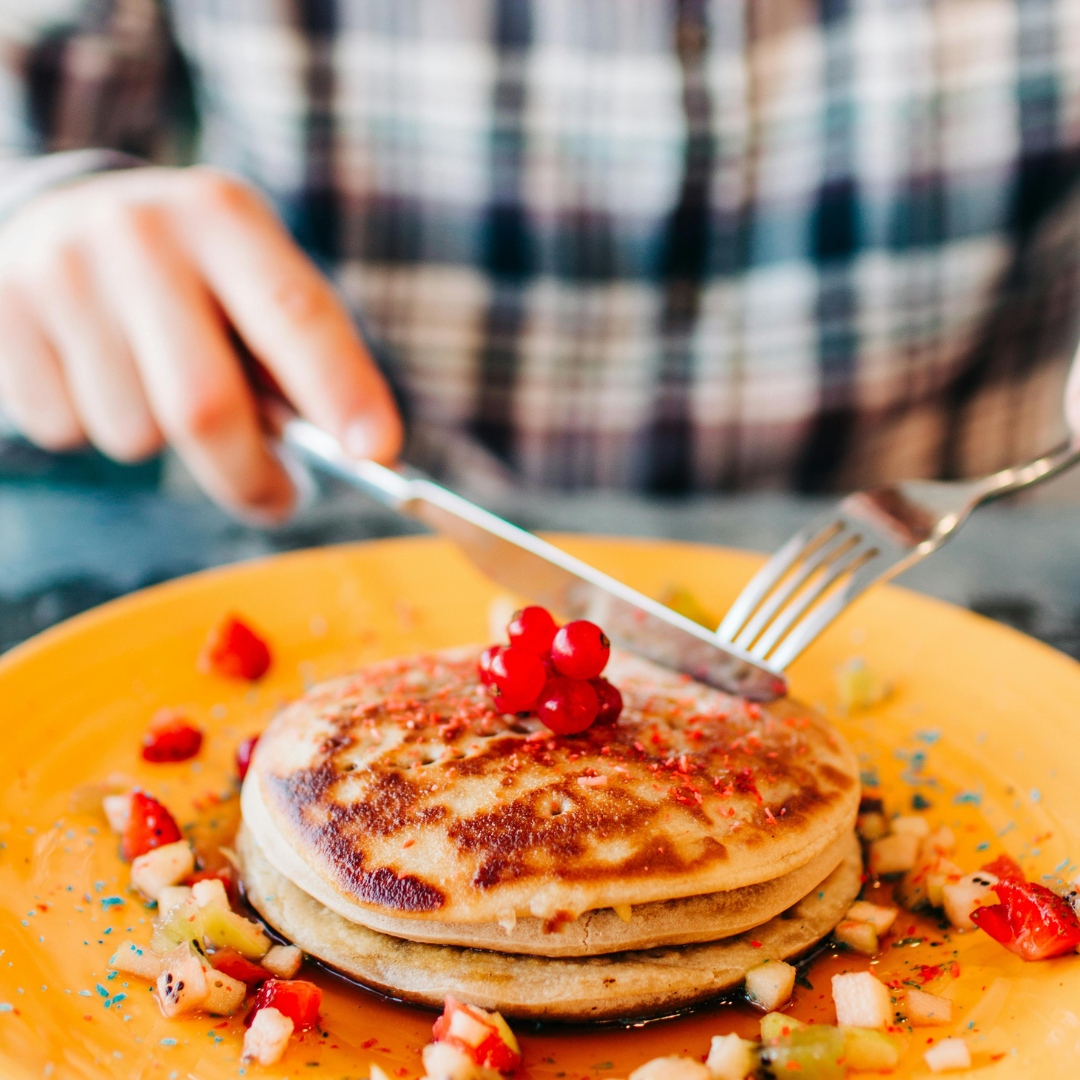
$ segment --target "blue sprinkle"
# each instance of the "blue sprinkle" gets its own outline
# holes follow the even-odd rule
[[[1015,827],[1015,820],[1006,825],[1003,829],[998,832],[998,836],[1002,837],[1005,835]]]
[[[824,892],[823,890],[819,892],[818,899],[822,900],[824,896]]]
[[[1070,860],[1068,857],[1054,868],[1055,872],[1059,872],[1065,869],[1065,867],[1069,864]]]
[[[98,983],[95,988],[100,996],[107,998],[109,997],[109,992],[102,984]]]
[[[173,1046],[177,1045],[177,1039],[169,1037],[171,1038],[162,1038],[159,1045],[166,1046]]]
[[[108,975],[106,981],[110,981],[117,977],[119,973],[118,971],[114,971]]]
[[[117,896],[111,897],[103,897],[101,901],[103,909],[108,909],[108,908],[124,904],[125,902],[124,898]]]
[[[22,918],[21,922],[22,926],[27,927],[29,926],[28,920]]]
[[[104,935],[107,935],[111,933],[113,928],[111,927],[107,927],[103,932]]]
[[[920,793],[916,792],[913,796],[911,802],[912,808],[917,811],[931,809],[933,804]]]
[[[111,998],[111,1004],[115,1005],[122,1001],[126,999],[127,995],[123,993],[118,993]]]
[[[941,739],[942,733],[940,729],[931,729],[917,732],[916,737],[927,744],[932,745]]]
[[[106,883],[105,881],[94,881],[94,887],[97,892],[101,892],[104,887],[105,887]]]
[[[873,768],[860,771],[860,778],[861,784],[865,787],[876,787],[880,786],[880,779],[876,769]]]
[[[1037,803],[1041,801],[1041,792],[1037,789],[1032,789],[1030,793],[1030,798],[1033,803]]]
[[[91,992],[87,990],[81,990],[78,992],[79,996],[89,997],[93,996]]]
[[[983,851],[988,850],[990,845],[988,841],[983,841],[976,846],[976,851]]]
[[[0,1013],[10,1012],[14,1011],[14,1005],[7,1003],[0,1003]]]
[[[981,795],[975,792],[962,792],[955,795],[952,800],[955,805],[968,804],[977,806],[981,804]]]

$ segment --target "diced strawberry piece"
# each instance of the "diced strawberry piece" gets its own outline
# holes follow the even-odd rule
[[[149,762],[180,762],[195,756],[200,750],[203,738],[202,732],[189,723],[182,715],[171,710],[163,709],[154,716],[142,739],[142,757]]]
[[[980,907],[971,913],[972,921],[1012,953],[1026,960],[1040,960],[1070,952],[1080,945],[1080,921],[1068,902],[1042,885],[1015,879],[1001,879],[998,868],[988,871],[999,875],[999,880],[994,889],[1000,900],[999,904]]]
[[[300,1030],[314,1026],[317,1022],[322,995],[321,989],[313,983],[303,980],[280,980],[269,978],[262,986],[255,1000],[253,1007],[246,1020],[248,1026],[261,1008],[272,1007],[291,1019],[296,1029]]]
[[[982,870],[995,875],[1000,880],[1009,880],[1022,882],[1026,880],[1024,873],[1017,861],[1008,855],[1001,855],[993,861],[982,866]]]
[[[245,779],[251,762],[252,756],[259,739],[259,735],[254,735],[243,740],[237,747],[235,757],[238,775],[241,782]]]
[[[235,876],[231,868],[226,866],[213,870],[199,870],[185,878],[182,883],[190,887],[203,880],[218,879],[223,883],[231,906],[235,908],[240,898],[239,889]]]
[[[181,833],[173,817],[163,805],[150,796],[136,789],[130,795],[130,810],[125,828],[121,838],[121,851],[123,859],[131,861],[151,850],[181,840]]]
[[[480,1064],[503,1073],[514,1072],[521,1065],[521,1056],[509,1047],[498,1033],[494,1033],[476,1048],[476,1055]]]
[[[448,995],[445,1000],[444,1011],[433,1026],[434,1041],[447,1043],[465,1054],[478,1065],[504,1072],[514,1072],[520,1065],[522,1059],[512,1032],[498,1013],[491,1014],[465,1004]],[[464,1013],[472,1022],[463,1025],[455,1023],[456,1013]],[[465,1030],[469,1029],[469,1039],[455,1033],[458,1028]]]
[[[250,986],[258,986],[270,979],[271,975],[267,970],[243,957],[233,949],[223,949],[211,954],[209,958],[214,969],[241,981]]]
[[[261,677],[270,666],[271,656],[267,643],[236,615],[228,614],[211,631],[200,655],[198,663],[199,670],[205,673],[213,672],[226,677],[254,681]]]

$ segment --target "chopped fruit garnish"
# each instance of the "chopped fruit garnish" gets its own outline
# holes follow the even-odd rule
[[[181,902],[170,907],[161,909],[151,940],[151,949],[160,955],[167,954],[180,945],[190,943],[201,949],[203,944],[203,925],[202,912],[193,896],[189,894]]]
[[[183,884],[192,887],[204,880],[217,880],[222,883],[230,905],[236,904],[239,899],[239,887],[233,872],[230,867],[226,866],[213,870],[202,870],[191,874],[183,879]]]
[[[278,979],[287,980],[294,978],[301,965],[303,957],[302,951],[297,946],[281,945],[273,945],[260,962],[261,966]]]
[[[271,978],[264,983],[257,996],[247,1021],[250,1025],[261,1010],[271,1008],[278,1010],[281,1014],[290,1019],[297,1031],[312,1027],[317,1023],[322,997],[322,990],[313,983],[303,980],[279,980]]]
[[[131,883],[149,899],[157,900],[164,888],[175,885],[191,873],[194,866],[194,854],[188,841],[181,840],[155,848],[137,857],[132,862]]]
[[[456,1047],[444,1042],[429,1042],[422,1050],[422,1060],[426,1080],[478,1080],[483,1074],[472,1058]],[[369,1080],[384,1080],[375,1073],[376,1065],[371,1068]]]
[[[263,1066],[276,1064],[284,1054],[288,1041],[294,1030],[293,1021],[276,1008],[268,1006],[258,1010],[245,1034],[243,1045],[242,1057],[245,1062],[256,1062]]]
[[[921,840],[912,833],[888,834],[872,842],[869,851],[869,865],[871,872],[877,875],[884,875],[910,871],[917,862]]]
[[[971,1069],[971,1058],[970,1051],[964,1040],[957,1038],[948,1038],[927,1050],[923,1055],[927,1065],[933,1072],[938,1072]]]
[[[999,880],[997,876],[984,870],[961,877],[958,882],[945,884],[942,889],[944,910],[947,917],[954,926],[963,930],[973,930],[977,927],[972,919],[972,913],[980,906],[992,898],[993,891]]]
[[[539,656],[521,647],[511,646],[501,649],[492,659],[490,665],[491,682],[489,686],[493,699],[503,713],[514,713],[531,709],[544,686],[548,674]]]
[[[102,808],[112,832],[118,835],[122,835],[126,827],[130,816],[131,802],[131,792],[107,796],[102,799]]]
[[[238,776],[241,781],[245,779],[250,765],[253,753],[260,737],[256,735],[244,739],[237,747],[235,758]]]
[[[209,991],[206,975],[208,966],[204,958],[185,942],[179,946],[163,960],[164,967],[156,982],[157,997],[163,1013],[168,1018],[189,1015],[204,1008]]]
[[[952,1020],[952,1004],[950,1000],[915,988],[908,988],[906,995],[906,1006],[904,1013],[909,1023],[914,1026],[948,1025]]]
[[[141,754],[144,760],[156,763],[185,761],[195,756],[201,748],[203,737],[202,732],[189,723],[185,717],[169,709],[162,709],[153,717],[147,731],[143,734]]]
[[[892,1022],[893,1016],[891,1000],[888,988],[870,973],[864,972],[837,974],[832,977],[832,992],[839,1025],[877,1029],[883,1028]]]
[[[878,935],[873,925],[867,922],[850,919],[844,919],[834,928],[834,937],[836,941],[863,955],[870,956],[876,955],[879,950],[879,942]]]
[[[921,840],[930,834],[931,830],[930,823],[925,817],[918,815],[908,815],[895,817],[891,823],[891,831],[896,834],[910,833]]]
[[[232,948],[250,960],[260,960],[269,950],[271,943],[261,925],[232,911],[217,898],[199,906],[202,923],[203,936],[206,943],[217,948]]]
[[[631,1072],[628,1080],[712,1080],[712,1075],[705,1065],[686,1057],[670,1056],[653,1059]]]
[[[181,840],[181,833],[174,819],[167,809],[155,799],[136,789],[129,796],[129,810],[121,838],[121,854],[126,861],[131,861],[149,851]]]
[[[971,914],[971,921],[1011,952],[1025,960],[1041,960],[1075,950],[1080,943],[1080,921],[1068,902],[1044,886],[1022,880],[1000,879],[994,887],[1000,903],[976,908]],[[1001,859],[992,865],[1000,878],[999,870],[1010,868],[999,866]]]
[[[790,999],[794,986],[797,971],[795,967],[779,960],[768,960],[748,971],[745,978],[745,988],[748,999],[754,1004],[768,1011],[778,1009]]]
[[[555,635],[551,647],[551,657],[557,671],[564,676],[586,680],[598,677],[606,666],[610,652],[610,642],[601,629],[593,623],[586,620],[575,620],[561,627]]]
[[[899,1062],[900,1048],[894,1040],[879,1031],[845,1026],[841,1031],[844,1037],[845,1051],[843,1063],[852,1071],[881,1071],[894,1069]]]
[[[220,971],[250,986],[259,986],[271,977],[271,973],[261,965],[253,963],[232,949],[221,949],[210,955],[210,961],[215,970]]]
[[[775,1042],[769,1044],[762,1049],[761,1059],[768,1067],[772,1076],[798,1076],[802,1080],[841,1080],[847,1075],[847,1067],[844,1063],[846,1048],[844,1035],[836,1026],[816,1024],[811,1026],[795,1028]]]
[[[711,1041],[710,1050],[705,1064],[713,1080],[744,1080],[755,1068],[755,1044],[733,1033],[725,1036],[714,1036]]]
[[[877,905],[863,901],[855,901],[848,910],[846,918],[871,924],[878,935],[883,935],[890,929],[898,914],[897,909]]]
[[[599,725],[607,725],[614,724],[622,713],[623,701],[620,691],[606,679],[600,678],[589,680],[597,694],[599,705],[595,723]]]
[[[142,946],[130,941],[125,941],[116,949],[107,966],[114,970],[156,981],[161,974],[165,964],[164,960],[146,946]]]
[[[802,1021],[778,1012],[770,1012],[761,1018],[760,1027],[761,1042],[774,1042],[794,1030],[807,1026]]]
[[[471,1058],[476,1065],[504,1072],[512,1072],[520,1066],[521,1056],[517,1040],[499,1012],[490,1012],[467,1005],[449,996],[445,999],[444,1012],[433,1025],[433,1036],[437,1042],[448,1044]]]
[[[599,706],[597,694],[589,682],[564,676],[556,676],[547,681],[536,704],[536,712],[541,721],[554,733],[566,735],[580,733],[588,728],[597,717]]]
[[[993,861],[982,866],[982,870],[994,875],[1000,880],[1010,880],[1022,882],[1026,881],[1022,868],[1011,856],[1001,855]]]
[[[258,680],[268,669],[272,660],[268,646],[252,629],[237,616],[231,614],[224,617],[211,631],[198,660],[199,670],[206,674],[211,672],[230,678]]]
[[[540,657],[544,657],[550,652],[557,629],[556,623],[550,613],[542,607],[533,605],[524,608],[516,612],[507,627],[507,631],[511,645],[520,647]]]

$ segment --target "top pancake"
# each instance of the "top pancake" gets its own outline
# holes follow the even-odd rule
[[[247,823],[256,836],[272,828],[328,886],[353,905],[401,918],[480,923],[532,915],[556,925],[585,911],[717,892],[769,881],[802,866],[852,828],[859,800],[856,760],[848,745],[824,719],[788,700],[757,707],[628,654],[613,653],[606,674],[622,691],[625,705],[618,724],[569,737],[554,736],[536,720],[497,715],[477,676],[478,647],[390,660],[315,688],[275,717],[259,741],[245,785],[256,785],[267,813]]]

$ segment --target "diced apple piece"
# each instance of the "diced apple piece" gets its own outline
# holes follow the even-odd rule
[[[955,1038],[944,1039],[924,1053],[924,1060],[932,1072],[938,1072],[971,1069],[971,1058],[969,1048],[963,1039]]]
[[[914,1026],[931,1026],[949,1024],[952,1020],[952,1004],[950,1000],[912,987],[907,992],[906,997],[907,1001],[906,1014],[908,1021]]]
[[[232,1014],[243,1002],[248,988],[242,980],[231,977],[223,972],[212,969],[206,972],[208,991],[203,1007],[209,1013],[221,1015]]]
[[[301,966],[303,955],[301,950],[295,946],[273,945],[259,963],[278,979],[289,980],[295,976]]]
[[[389,1075],[375,1063],[371,1063],[369,1066],[369,1080],[390,1080]]]
[[[894,818],[891,823],[891,831],[895,834],[910,834],[916,836],[920,841],[931,833],[931,827],[926,818],[918,815],[906,815]]]
[[[491,1033],[490,1027],[473,1016],[464,1009],[453,1011],[449,1026],[449,1035],[460,1040],[467,1045],[475,1049],[480,1046]]]
[[[102,800],[102,808],[112,832],[118,835],[122,835],[126,828],[130,814],[131,802],[131,793],[105,796]]]
[[[192,885],[192,893],[196,902],[201,909],[215,904],[227,910],[231,909],[223,881],[219,877],[201,879]]]
[[[863,814],[859,814],[856,823],[857,830],[863,841],[870,843],[887,835],[889,831],[888,822],[884,815],[878,812],[870,812]]]
[[[929,902],[932,907],[939,908],[943,906],[945,886],[959,881],[963,875],[962,869],[955,864],[946,859],[940,859],[935,869],[927,874],[926,881],[927,894]]]
[[[890,929],[898,914],[898,909],[881,906],[864,901],[855,901],[848,910],[846,918],[871,924],[878,935],[883,935]]]
[[[242,1057],[245,1062],[256,1062],[261,1065],[272,1065],[277,1063],[284,1054],[288,1041],[293,1031],[293,1021],[273,1007],[266,1007],[257,1012],[244,1037]]]
[[[893,1039],[879,1031],[858,1027],[842,1027],[845,1043],[845,1061],[849,1068],[856,1071],[880,1071],[894,1069],[899,1062],[900,1048]]]
[[[168,1018],[189,1015],[204,1008],[209,990],[206,974],[207,966],[204,960],[185,942],[165,958],[164,967],[156,982],[156,994],[163,1013]]]
[[[771,1043],[793,1031],[807,1026],[804,1022],[779,1012],[771,1012],[762,1017],[760,1028],[761,1042]]]
[[[871,843],[869,851],[869,862],[871,871],[877,875],[883,875],[910,871],[915,865],[918,857],[920,842],[918,837],[909,833],[887,835]]]
[[[165,911],[159,911],[159,915],[151,941],[151,949],[161,955],[169,953],[180,945],[195,942],[201,946],[203,939],[203,915],[193,897],[189,897]]]
[[[778,960],[768,960],[748,971],[745,977],[745,988],[748,999],[754,1004],[770,1012],[779,1008],[790,999],[798,970],[793,966]]]
[[[108,963],[108,967],[114,970],[155,981],[163,971],[164,960],[145,946],[141,946],[129,940],[120,944]]]
[[[630,1073],[629,1080],[712,1080],[711,1074],[707,1068],[699,1062],[686,1057],[668,1056],[653,1059]]]
[[[175,906],[192,896],[192,891],[190,887],[182,885],[170,885],[162,888],[157,898],[159,915],[167,913]]]
[[[871,923],[850,919],[845,919],[834,928],[834,939],[840,943],[863,955],[870,956],[876,955],[879,950],[879,942],[877,933]]]
[[[479,1069],[466,1053],[448,1043],[435,1041],[427,1044],[422,1050],[422,1059],[427,1080],[472,1080],[479,1073],[488,1071]],[[371,1080],[375,1080],[373,1071]]]
[[[960,930],[975,930],[975,924],[971,917],[972,912],[983,903],[987,901],[994,902],[993,889],[998,881],[996,875],[983,871],[977,871],[960,878],[958,882],[945,884],[942,889],[944,911],[950,922]]]
[[[755,1043],[741,1038],[735,1032],[727,1035],[712,1037],[710,1051],[705,1064],[713,1080],[743,1080],[756,1069]]]
[[[158,900],[163,888],[174,885],[194,871],[194,854],[188,840],[181,840],[151,850],[133,860],[131,867],[131,883],[149,899]]]
[[[484,1014],[488,1021],[494,1024],[503,1043],[516,1055],[521,1056],[520,1046],[516,1036],[503,1016],[497,1011],[491,1011]]]
[[[832,992],[839,1025],[875,1029],[885,1028],[892,1020],[893,1014],[889,990],[884,984],[867,971],[834,975],[832,979]]]
[[[215,903],[210,903],[198,909],[202,919],[204,940],[216,948],[232,948],[247,959],[257,961],[267,954],[272,943],[265,933],[261,925]]]
[[[926,906],[940,907],[944,899],[944,885],[957,882],[963,875],[963,870],[935,851],[926,849],[925,845],[916,866],[905,875],[894,893],[894,898],[907,909],[914,911]]]

